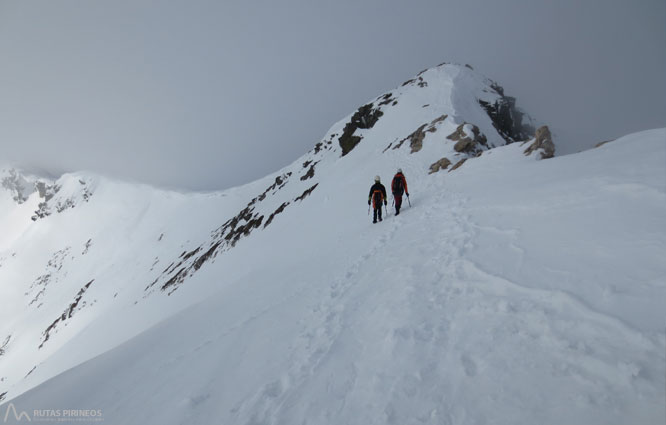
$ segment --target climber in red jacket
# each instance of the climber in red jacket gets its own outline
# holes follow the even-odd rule
[[[399,168],[391,183],[391,190],[394,197],[395,203],[396,215],[399,214],[402,202],[402,196],[404,192],[409,199],[408,186],[404,175],[401,169]]]

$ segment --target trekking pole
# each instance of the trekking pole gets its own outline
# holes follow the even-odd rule
[[[409,206],[411,207],[411,203],[410,200],[409,195],[407,195],[408,201]]]

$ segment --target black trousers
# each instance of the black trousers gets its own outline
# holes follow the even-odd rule
[[[382,210],[381,205],[380,203],[379,208],[374,208],[373,211],[373,221],[382,220]]]

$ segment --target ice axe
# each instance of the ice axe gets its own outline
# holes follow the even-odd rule
[[[410,199],[408,193],[407,195],[408,203],[411,208],[411,204]]]

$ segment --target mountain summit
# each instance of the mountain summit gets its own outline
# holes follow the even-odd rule
[[[87,173],[66,174],[52,181],[8,169],[0,172],[0,396],[0,417],[11,407],[31,413],[66,409],[96,413],[82,421],[115,423],[362,424],[406,424],[657,423],[664,420],[665,354],[662,307],[666,296],[666,229],[662,226],[666,200],[664,128],[633,134],[584,153],[554,158],[554,145],[547,127],[536,128],[498,84],[464,66],[444,64],[426,71],[363,105],[331,127],[314,148],[283,170],[246,185],[215,193],[181,193],[110,180]],[[399,167],[409,182],[411,206],[375,225],[366,211],[368,190],[377,174],[387,186]]]

